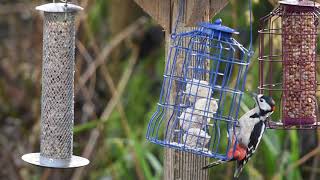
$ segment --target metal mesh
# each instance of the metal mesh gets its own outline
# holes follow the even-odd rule
[[[231,37],[235,31],[222,25],[222,19],[217,19],[214,24],[207,23],[203,23],[194,29],[176,33],[172,35],[164,77],[163,84],[157,109],[153,115],[149,123],[146,137],[150,142],[171,148],[196,154],[223,160],[231,159],[235,148],[234,137],[231,131],[237,124],[241,99],[243,94],[250,57],[249,51]]]
[[[312,1],[297,1],[298,4],[293,5],[288,2],[281,1],[279,6],[266,16],[260,20],[259,41],[259,85],[260,93],[268,94],[280,100],[278,111],[271,116],[274,121],[268,121],[269,128],[290,129],[303,129],[318,128],[319,124],[317,105],[318,101],[316,96],[319,91],[316,74],[318,66],[319,50],[317,50],[317,37],[319,33],[319,5]],[[279,73],[281,77],[274,76]]]
[[[75,12],[61,13],[52,13],[44,12],[43,52],[42,86],[41,117],[41,143],[40,147],[41,151],[41,156],[57,159],[68,159],[72,157],[73,137],[74,107],[74,68],[75,30]]]
[[[306,8],[284,5],[283,9],[285,14],[282,18],[282,32],[283,34],[282,38],[283,50],[283,70],[284,74],[283,79],[284,90],[283,111],[283,121],[284,125],[296,125],[314,124],[316,120],[316,58],[315,54],[316,50],[316,41],[317,35],[316,18],[314,15],[314,8],[312,7]]]

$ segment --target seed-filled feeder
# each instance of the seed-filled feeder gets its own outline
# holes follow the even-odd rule
[[[22,156],[23,160],[29,163],[40,166],[58,168],[68,168],[84,166],[90,162],[86,159],[78,156],[73,156],[73,136],[74,114],[74,75],[75,53],[75,17],[78,11],[82,10],[82,7],[67,3],[51,3],[36,7],[37,10],[44,12],[43,49],[42,78],[42,90],[41,113],[41,124],[40,153],[32,153]]]
[[[259,36],[260,42],[259,59],[260,81],[259,89],[261,93],[268,93],[282,100],[279,107],[280,113],[272,117],[276,119],[280,117],[280,121],[269,121],[269,128],[296,128],[300,129],[311,128],[315,128],[319,125],[317,116],[318,112],[317,100],[316,96],[317,92],[317,81],[316,77],[317,69],[317,43],[319,12],[319,4],[313,1],[301,0],[289,0],[285,1],[280,1],[278,6],[268,15],[260,20],[260,25]],[[279,78],[275,74],[282,74]],[[277,69],[281,69],[280,73]]]
[[[237,125],[240,103],[243,93],[249,61],[252,54],[232,37],[233,34],[239,34],[235,30],[222,25],[222,19],[217,19],[214,24],[208,23],[201,23],[193,30],[186,32],[174,33],[171,37],[171,43],[168,56],[168,62],[163,77],[163,84],[157,109],[153,115],[148,125],[147,135],[147,139],[156,144],[200,155],[224,160],[232,158],[229,151],[235,148],[234,137],[229,130],[234,128]]]

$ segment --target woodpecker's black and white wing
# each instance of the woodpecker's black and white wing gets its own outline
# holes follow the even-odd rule
[[[254,127],[257,122],[259,122],[259,116],[256,115],[259,110],[258,108],[253,108],[255,109],[252,109],[246,113],[239,119],[239,123],[238,127],[235,128],[235,134],[237,138],[238,143],[242,144],[243,147],[248,147],[250,137]]]
[[[259,121],[259,122],[255,124],[251,133],[249,140],[247,151],[245,159],[242,160],[237,162],[237,166],[234,175],[235,178],[238,178],[243,169],[244,166],[250,159],[255,152],[257,148],[260,143],[266,127],[264,121]]]

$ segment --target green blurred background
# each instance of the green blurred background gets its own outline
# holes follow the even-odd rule
[[[84,11],[78,16],[77,28],[76,57],[76,77],[74,147],[74,154],[82,154],[90,159],[91,164],[84,169],[66,170],[45,169],[29,165],[20,160],[21,154],[39,151],[40,93],[42,46],[42,16],[34,10],[35,6],[47,2],[38,0],[0,0],[0,179],[42,179],[98,179],[102,180],[121,179],[161,179],[163,174],[163,148],[159,146],[149,143],[145,140],[145,134],[148,122],[157,105],[161,86],[165,60],[164,37],[164,31],[153,21],[131,0],[84,0],[72,1],[85,7]],[[240,179],[309,179],[313,180],[320,179],[320,167],[318,163],[320,155],[318,132],[314,130],[304,131],[296,131],[268,130],[259,149],[253,159],[249,162]],[[214,18],[221,17],[225,25],[236,28],[241,34],[235,38],[248,47],[249,39],[249,14],[247,0],[230,0],[229,5]],[[257,31],[260,18],[269,13],[276,5],[278,0],[253,0],[253,10],[254,48],[256,53],[250,66],[246,87],[247,91],[255,91],[258,85],[257,44]],[[210,172],[211,179],[232,179],[233,171],[233,163],[213,168]],[[245,95],[241,108],[241,114],[254,106],[254,102],[249,95]],[[89,67],[96,62],[102,60],[93,73],[88,72]],[[281,76],[279,67],[274,73],[274,77]],[[146,23],[141,17],[147,17]]]

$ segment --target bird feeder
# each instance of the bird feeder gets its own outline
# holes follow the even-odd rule
[[[153,143],[191,153],[224,160],[232,158],[228,153],[231,149],[235,148],[233,140],[233,136],[229,130],[234,128],[237,124],[240,103],[243,93],[251,53],[232,37],[233,34],[239,34],[235,30],[222,25],[222,19],[217,19],[214,24],[208,23],[200,23],[195,29],[190,31],[172,34],[170,48],[168,56],[168,62],[163,77],[163,84],[157,109],[153,115],[148,125],[147,135],[147,139]]]
[[[73,155],[73,136],[74,114],[74,81],[75,47],[75,17],[78,11],[82,10],[82,8],[73,4],[63,3],[51,3],[36,7],[37,10],[44,12],[43,49],[42,78],[41,119],[41,124],[40,153],[33,153],[22,156],[22,160],[35,165],[58,168],[67,168],[84,166],[90,162],[87,159]]]
[[[313,1],[301,0],[279,1],[279,6],[273,10],[270,14],[260,20],[261,29],[259,31],[260,46],[259,53],[259,59],[260,83],[259,88],[261,93],[268,93],[274,96],[281,98],[281,112],[279,116],[281,120],[279,122],[269,121],[269,128],[315,128],[319,125],[317,117],[317,100],[316,96],[317,90],[317,82],[316,75],[317,69],[316,65],[317,61],[317,43],[319,12],[319,4]],[[283,77],[274,77],[276,73],[280,73]],[[281,71],[277,72],[280,66]]]

